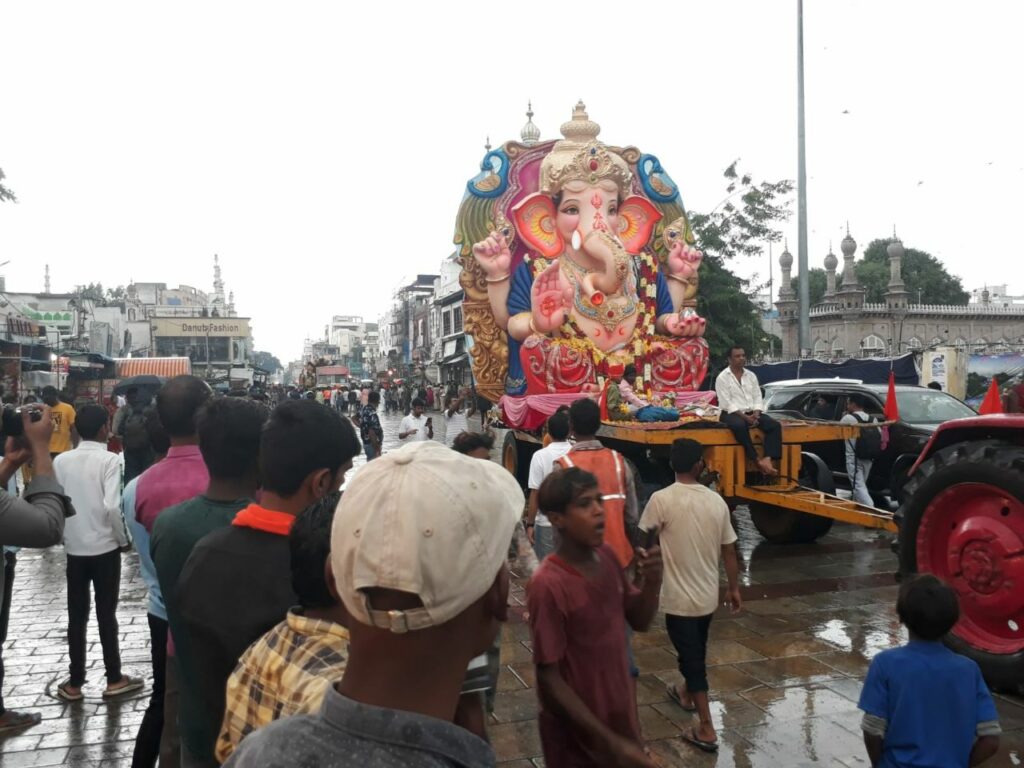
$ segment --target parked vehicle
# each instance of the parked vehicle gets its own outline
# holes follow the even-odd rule
[[[896,394],[900,420],[888,428],[889,442],[882,456],[874,461],[867,486],[879,508],[888,508],[889,500],[899,503],[908,472],[939,425],[949,420],[975,416],[974,410],[948,393],[918,386],[897,385]],[[777,416],[822,421],[837,421],[845,414],[847,398],[854,393],[862,394],[868,401],[867,413],[879,421],[884,419],[883,411],[887,392],[887,385],[818,380],[771,387],[766,394],[765,411]],[[838,486],[849,487],[845,463],[845,451],[842,440],[816,444],[815,451],[832,472]]]

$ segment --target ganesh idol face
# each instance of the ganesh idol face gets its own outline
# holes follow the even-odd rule
[[[571,246],[574,251],[579,250],[581,242],[593,231],[606,231],[613,235],[618,236],[620,223],[619,212],[621,193],[617,186],[609,181],[603,181],[595,185],[589,185],[580,181],[570,181],[552,198],[555,205],[555,227],[561,237],[562,242]]]

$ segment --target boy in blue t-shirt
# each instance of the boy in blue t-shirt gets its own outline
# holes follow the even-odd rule
[[[917,575],[901,584],[897,604],[897,614],[910,633],[908,645],[880,653],[872,662],[860,697],[859,708],[864,711],[862,726],[866,748],[873,768],[898,768],[904,766],[964,767],[978,765],[998,751],[1000,728],[996,709],[976,663],[947,649],[940,641],[959,620],[959,607],[955,592],[933,575]]]

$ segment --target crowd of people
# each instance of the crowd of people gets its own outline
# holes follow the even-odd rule
[[[123,552],[134,547],[148,591],[152,686],[136,740],[132,766],[271,768],[298,766],[490,766],[496,761],[486,731],[501,668],[500,626],[508,617],[511,574],[527,578],[527,612],[540,709],[538,725],[546,766],[655,766],[640,732],[631,634],[646,631],[661,612],[683,680],[665,693],[696,718],[681,737],[705,753],[720,748],[710,708],[706,660],[710,626],[720,606],[720,571],[724,566],[727,610],[741,611],[735,532],[725,500],[704,485],[703,447],[683,437],[670,447],[674,483],[642,500],[628,462],[597,439],[602,414],[596,400],[583,397],[548,417],[546,446],[532,456],[527,498],[512,475],[490,459],[494,435],[467,429],[474,404],[469,390],[454,391],[443,403],[447,446],[435,440],[426,401],[414,396],[398,429],[401,447],[384,453],[379,392],[369,391],[357,411],[300,396],[272,406],[255,398],[216,397],[198,377],[178,376],[162,386],[149,406],[127,403],[121,422],[141,417],[150,464],[132,476],[106,444],[112,427],[107,409],[89,404],[69,413],[44,392],[45,405],[18,413],[23,435],[8,437],[0,477],[4,488],[17,471],[31,464],[31,477],[21,494],[0,492],[0,543],[36,547],[64,543],[67,566],[69,670],[55,690],[67,702],[80,701],[89,687],[85,630],[94,601],[105,675],[102,697],[116,700],[145,685],[121,669],[116,612]],[[999,719],[975,664],[946,650],[940,641],[957,617],[956,593],[931,576],[904,581],[897,606],[912,642],[875,658],[861,698],[866,748],[874,765],[973,764],[996,751]],[[752,425],[770,431],[736,349],[722,386],[728,425],[742,442]],[[0,700],[0,732],[31,727],[39,715],[4,710]],[[925,716],[939,699],[949,705],[939,733]],[[767,457],[752,456],[766,474],[774,470],[773,445],[766,439]],[[67,450],[53,452],[54,438],[67,430]],[[368,462],[344,482],[360,452]]]

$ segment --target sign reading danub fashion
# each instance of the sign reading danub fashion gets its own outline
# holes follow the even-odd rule
[[[219,318],[197,317],[195,318],[153,318],[151,322],[153,337],[250,337],[249,318]]]

